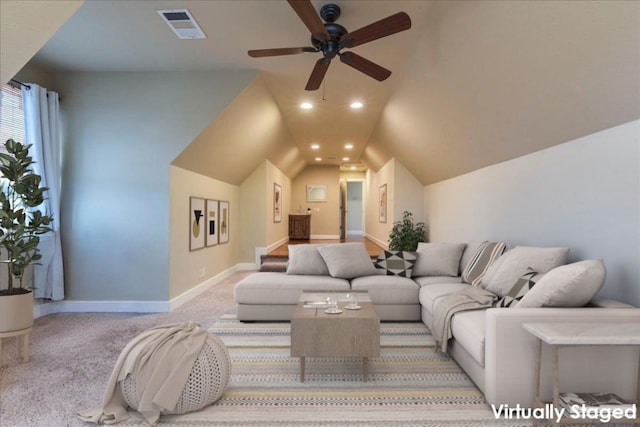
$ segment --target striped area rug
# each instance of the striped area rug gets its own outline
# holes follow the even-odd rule
[[[213,325],[210,331],[221,337],[227,346],[232,360],[232,374],[229,386],[222,398],[211,406],[200,411],[179,416],[163,416],[159,425],[167,426],[274,427],[331,427],[336,426],[371,427],[438,426],[456,427],[487,426],[531,426],[531,422],[514,420],[496,419],[480,392],[466,375],[448,355],[434,351],[434,342],[427,328],[422,323],[383,323],[381,329],[381,356],[369,361],[369,382],[363,383],[361,360],[346,358],[307,358],[306,383],[299,381],[299,359],[290,357],[289,323],[243,323],[227,315]]]

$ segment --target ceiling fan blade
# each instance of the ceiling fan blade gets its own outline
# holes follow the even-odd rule
[[[298,15],[314,37],[319,40],[325,42],[329,39],[329,35],[320,17],[309,0],[287,0],[290,5]]]
[[[310,91],[317,90],[322,82],[330,64],[331,60],[326,58],[322,58],[317,61],[306,85],[305,90]]]
[[[344,63],[363,73],[364,73],[377,80],[382,81],[386,79],[391,75],[391,71],[363,57],[352,52],[346,52],[341,54],[340,55],[340,60]]]
[[[349,48],[373,41],[374,40],[394,34],[411,28],[411,21],[409,16],[404,12],[399,12],[395,14],[354,31],[343,35],[340,40],[340,46]]]
[[[263,57],[276,56],[297,54],[305,52],[317,52],[318,50],[312,47],[294,47],[290,48],[283,48],[267,49],[249,50],[248,55],[255,58],[259,57]]]

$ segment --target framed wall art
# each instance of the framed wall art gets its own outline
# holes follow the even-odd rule
[[[282,216],[282,188],[278,183],[274,183],[273,206],[273,220],[275,224],[281,222]]]
[[[190,243],[189,247],[191,251],[203,248],[205,245],[205,232],[206,228],[205,223],[205,200],[202,198],[190,197],[189,231],[190,235]]]
[[[327,185],[307,185],[307,202],[327,202]]]
[[[383,223],[387,223],[387,183],[379,187],[379,222]]]
[[[219,201],[219,226],[218,230],[219,234],[218,237],[218,241],[220,244],[229,242],[229,237],[230,225],[229,223],[230,215],[229,211],[230,207],[228,201]]]
[[[219,202],[216,200],[212,200],[208,199],[206,202],[206,247],[214,246],[218,244],[218,233],[219,211]]]

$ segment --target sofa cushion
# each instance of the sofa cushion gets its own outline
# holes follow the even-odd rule
[[[283,273],[265,272],[257,272],[246,277],[236,284],[234,291],[235,301],[240,304],[297,304],[303,290],[308,291],[320,290],[348,292],[350,288],[348,280],[334,278],[330,276],[306,275],[288,275]]]
[[[480,284],[485,289],[492,292],[500,297],[504,297],[509,291],[517,280],[520,277],[530,269],[543,274],[556,267],[565,264],[569,253],[569,248],[565,247],[539,247],[518,246],[504,253],[487,271]]]
[[[420,242],[417,249],[418,257],[413,270],[412,275],[417,277],[420,276],[458,276],[460,262],[465,245],[464,243],[428,243]]]
[[[468,283],[474,286],[479,285],[482,279],[491,265],[503,254],[506,246],[504,242],[483,242],[478,248],[471,258],[466,264],[461,274],[463,282]]]
[[[516,307],[520,308],[539,307],[580,307],[586,305],[598,292],[604,284],[606,276],[606,269],[602,260],[587,260],[561,266],[553,269],[546,274],[537,282],[536,286],[532,289],[517,303]]]
[[[286,273],[293,275],[329,275],[329,271],[326,264],[318,251],[318,244],[298,244],[296,245],[288,245],[289,262],[288,260]]]
[[[377,271],[370,257],[362,243],[344,243],[342,244],[331,244],[318,246],[318,250],[327,265],[330,275],[337,278],[350,279],[362,276],[376,275]]]
[[[419,295],[419,302],[428,312],[433,314],[435,307],[443,297],[453,293],[458,292],[470,286],[469,284],[461,283],[442,283],[438,284],[433,284],[421,287]]]
[[[412,304],[417,305],[419,297],[419,287],[416,282],[408,278],[397,276],[389,276],[376,275],[355,278],[351,282],[351,288],[355,291],[368,291],[369,296],[374,304],[384,304],[388,305],[393,304]]]
[[[417,252],[401,251],[388,251],[382,250],[375,263],[376,267],[385,271],[385,275],[394,275],[411,278],[412,274],[412,270],[417,258]]]
[[[450,283],[460,283],[461,281],[460,275],[456,277],[450,276],[423,276],[421,277],[414,277],[413,280],[421,287],[435,284]]]
[[[530,269],[519,278],[508,293],[493,304],[496,307],[515,307],[520,300],[524,297],[527,292],[531,290],[536,283],[544,276]]]
[[[485,310],[472,310],[455,314],[451,321],[451,330],[453,338],[482,366],[484,366],[485,360]]]

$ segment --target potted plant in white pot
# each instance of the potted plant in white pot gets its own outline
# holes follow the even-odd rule
[[[20,330],[28,328],[33,324],[33,300],[32,291],[23,283],[25,272],[30,265],[42,258],[38,246],[40,235],[51,231],[50,225],[53,218],[36,209],[45,199],[46,187],[41,186],[41,177],[32,170],[34,162],[28,154],[30,145],[25,145],[10,139],[5,142],[6,153],[0,153],[0,171],[2,175],[0,191],[0,248],[2,263],[6,265],[6,278],[0,276],[0,333]]]

